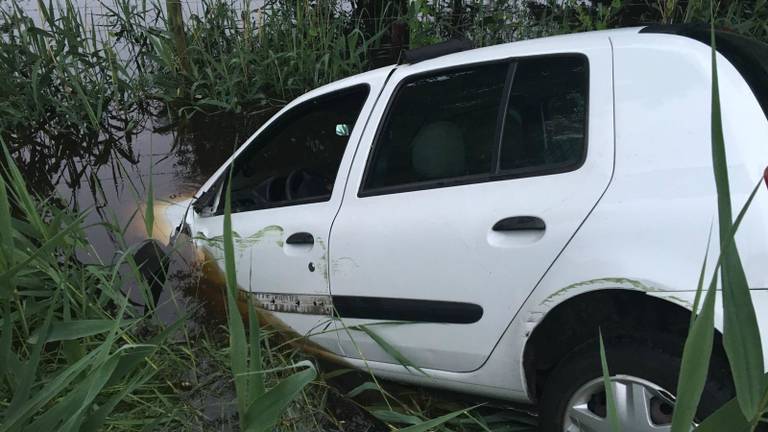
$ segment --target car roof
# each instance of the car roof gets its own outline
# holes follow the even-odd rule
[[[565,41],[588,41],[597,39],[604,40],[613,36],[633,34],[639,35],[640,30],[645,27],[629,27],[627,28],[593,31],[543,37],[523,40],[467,50],[444,55],[418,62],[419,68],[443,67],[452,63],[461,63],[468,57],[480,56],[500,51],[507,51],[511,48],[531,44],[536,44],[544,47],[550,44],[554,46]],[[314,94],[324,93],[332,88],[337,88],[344,85],[346,81],[358,83],[368,77],[379,76],[382,72],[386,73],[396,69],[406,70],[414,66],[410,64],[399,64],[385,66],[348,77],[319,87],[304,95],[310,97]]]

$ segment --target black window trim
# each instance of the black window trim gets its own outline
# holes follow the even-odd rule
[[[366,82],[362,82],[321,94],[302,102],[291,108],[277,118],[268,120],[269,125],[247,145],[249,146],[258,144],[257,140],[265,132],[276,122],[291,115],[295,115],[305,109],[311,104],[322,102],[328,98],[332,98],[344,92],[352,92],[358,90],[366,90],[366,95],[355,123],[356,127],[362,111],[369,99],[371,94],[371,88],[370,84]],[[235,161],[240,155],[239,153],[222,172],[220,176],[213,182],[211,187],[220,189],[216,192],[217,198],[219,194],[221,199],[215,199],[214,202],[216,209],[209,214],[203,215],[197,211],[199,217],[214,217],[223,215],[223,193],[228,181],[229,172]],[[326,202],[332,199],[334,190],[326,196],[312,197],[274,203],[270,203],[259,208],[234,212],[232,214],[246,213],[256,211],[285,207]],[[217,186],[216,184],[222,178],[221,184]],[[350,133],[350,138],[354,130],[354,126]],[[336,177],[338,179],[339,172],[338,170]],[[344,154],[347,151],[347,147],[345,147]],[[244,148],[241,154],[247,150]],[[344,191],[339,191],[340,195]]]
[[[581,52],[562,52],[510,57],[502,59],[474,62],[434,69],[409,75],[400,80],[387,103],[387,106],[379,122],[367,158],[362,178],[358,187],[357,197],[361,198],[458,186],[531,177],[536,177],[566,173],[580,169],[586,161],[589,148],[590,86],[591,74],[589,57]],[[365,186],[372,171],[371,166],[378,147],[383,128],[389,119],[394,103],[403,87],[414,79],[445,72],[450,72],[493,64],[508,63],[508,70],[498,115],[500,116],[507,106],[518,63],[524,60],[552,57],[579,57],[583,59],[586,69],[586,96],[583,152],[579,161],[565,166],[555,166],[542,169],[538,167],[520,168],[504,170],[500,169],[500,151],[502,143],[503,122],[497,121],[494,137],[497,141],[496,148],[492,157],[492,172],[487,174],[472,174],[459,177],[406,183],[398,185],[366,189]]]

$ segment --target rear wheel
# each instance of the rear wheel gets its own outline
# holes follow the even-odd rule
[[[681,359],[682,341],[668,340],[661,336],[657,338],[624,338],[606,342],[606,356],[612,379],[612,386],[622,432],[662,432],[670,429],[675,400],[674,394]],[[572,352],[558,364],[546,380],[540,404],[540,429],[544,432],[607,432],[612,430],[607,418],[607,402],[603,384],[599,350],[596,342],[591,342]],[[697,417],[704,418],[734,396],[726,362],[719,355],[713,355],[708,381],[705,387]]]

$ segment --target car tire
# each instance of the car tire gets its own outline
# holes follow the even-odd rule
[[[671,420],[672,406],[665,397],[672,399],[677,383],[677,378],[681,363],[683,340],[660,335],[649,337],[622,337],[606,340],[606,357],[610,374],[623,380],[618,385],[615,398],[623,397],[619,393],[632,394],[632,387],[643,387],[643,394],[653,395],[647,404],[652,424],[662,425]],[[546,379],[539,405],[540,427],[541,432],[582,431],[580,424],[595,421],[597,426],[600,418],[605,419],[605,396],[603,391],[601,362],[598,341],[591,341],[573,351],[560,361]],[[716,349],[711,359],[709,376],[703,392],[696,419],[703,419],[735,396],[727,361]],[[622,420],[632,422],[632,412]]]

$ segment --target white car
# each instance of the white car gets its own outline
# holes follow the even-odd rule
[[[513,401],[539,403],[542,431],[608,430],[597,342],[599,330],[605,339],[611,372],[617,375],[619,412],[626,431],[657,431],[669,428],[683,341],[686,335],[701,266],[717,211],[710,138],[711,60],[708,30],[694,27],[652,26],[545,38],[439,55],[451,45],[408,54],[406,62],[364,73],[318,88],[293,101],[258,130],[201,189],[180,228],[190,233],[197,247],[222,266],[223,188],[231,187],[238,284],[245,294],[279,321],[349,363],[390,379]],[[768,46],[731,34],[718,31],[718,68],[725,138],[735,212],[739,210],[768,164]],[[764,338],[768,336],[768,199],[761,190],[736,236]],[[707,414],[734,395],[719,334],[700,415]],[[362,324],[368,327],[424,373],[404,366],[365,332],[348,329]],[[708,258],[710,272],[718,254],[716,232]],[[320,332],[325,322],[337,331]]]

